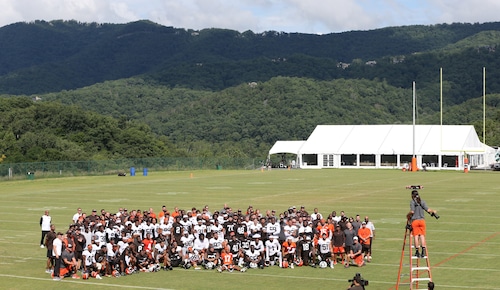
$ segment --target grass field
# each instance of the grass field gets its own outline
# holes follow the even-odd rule
[[[404,186],[415,184],[424,185],[421,195],[430,207],[437,209],[441,217],[438,221],[427,215],[427,238],[433,278],[438,289],[500,289],[500,216],[500,172],[404,172],[393,170],[345,170],[339,170],[207,171],[179,172],[150,172],[148,176],[122,177],[112,176],[84,177],[0,182],[0,289],[110,289],[115,288],[142,289],[346,289],[349,285],[348,281],[358,272],[371,283],[365,289],[395,289],[404,232],[405,216],[409,209],[410,193]],[[40,230],[38,222],[44,210],[49,209],[57,230],[65,230],[78,206],[88,213],[94,208],[115,212],[122,206],[132,209],[146,209],[152,206],[157,213],[163,204],[170,210],[175,206],[188,209],[194,206],[198,208],[208,204],[211,210],[220,209],[226,203],[235,208],[246,209],[250,204],[262,210],[275,209],[282,212],[292,205],[305,206],[310,212],[317,206],[322,214],[344,210],[348,216],[368,215],[376,227],[376,236],[373,246],[373,261],[365,267],[315,269],[308,267],[289,269],[272,268],[250,270],[245,273],[220,273],[205,270],[201,271],[177,269],[169,272],[145,273],[118,278],[53,281],[44,271],[46,249],[39,249]]]

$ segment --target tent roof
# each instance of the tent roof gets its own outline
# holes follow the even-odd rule
[[[298,152],[302,154],[330,153],[339,154],[413,154],[413,125],[318,125],[305,143]],[[484,152],[484,148],[478,137],[473,125],[415,125],[415,154],[445,154],[448,152],[452,154],[459,152]]]
[[[299,150],[303,144],[307,141],[277,141],[274,145],[269,151],[269,155],[280,153],[287,153],[298,154]]]

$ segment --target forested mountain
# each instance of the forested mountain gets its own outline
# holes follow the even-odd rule
[[[48,101],[59,101],[69,105],[74,105],[106,115],[110,115],[123,121],[132,120],[139,120],[147,123],[157,134],[166,136],[175,144],[193,154],[207,156],[222,155],[232,157],[249,157],[262,156],[276,140],[306,140],[317,124],[408,124],[412,122],[412,90],[397,88],[380,81],[338,79],[333,81],[320,81],[302,78],[276,77],[266,82],[245,84],[215,92],[203,91],[152,85],[140,79],[127,79],[106,82],[77,90],[41,95],[42,99]],[[482,133],[482,98],[474,98],[462,105],[444,106],[443,124],[475,124]],[[488,141],[500,143],[500,135],[498,130],[500,123],[500,95],[488,95]],[[418,105],[418,124],[439,124],[439,113]]]
[[[412,81],[427,82],[428,76],[437,75],[436,68],[443,67],[451,74],[462,75],[473,82],[472,68],[486,66],[494,68],[498,58],[492,63],[486,52],[477,53],[477,47],[496,47],[498,38],[484,37],[481,42],[471,42],[460,50],[449,54],[427,54],[432,51],[441,50],[482,32],[500,30],[500,22],[480,24],[455,24],[447,25],[392,27],[367,31],[356,31],[320,35],[269,31],[259,34],[248,31],[241,33],[236,31],[220,29],[208,29],[197,31],[162,26],[146,21],[123,24],[80,23],[73,21],[38,21],[31,23],[17,23],[0,28],[0,93],[15,94],[37,94],[78,88],[107,80],[113,80],[143,74],[158,83],[174,87],[179,86],[191,88],[219,90],[251,81],[265,81],[275,76],[292,76],[328,80],[339,78],[372,78],[381,74],[389,83],[399,87],[407,87]],[[346,69],[337,67],[340,62],[354,64]],[[367,67],[364,63],[377,60],[377,67]],[[399,60],[405,55],[404,61],[394,65],[394,57]],[[462,79],[452,79],[458,83]]]
[[[5,152],[9,161],[62,160],[77,160],[107,158],[191,155],[200,156],[262,157],[277,139],[304,140],[318,124],[390,124],[411,122],[411,84],[416,80],[418,100],[418,122],[422,124],[439,123],[440,92],[439,68],[443,68],[444,124],[474,124],[481,136],[482,122],[483,66],[487,72],[487,144],[500,146],[500,58],[497,49],[500,42],[500,21],[495,23],[392,27],[368,31],[357,31],[320,35],[270,31],[259,33],[214,29],[194,30],[166,27],[147,21],[124,24],[81,23],[74,21],[37,21],[32,23],[17,23],[0,28],[0,93],[5,97],[16,95],[27,97],[0,104],[0,155]],[[135,153],[127,138],[131,134],[148,141],[155,139],[150,148],[144,148]]]

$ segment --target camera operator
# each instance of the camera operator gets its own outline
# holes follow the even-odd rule
[[[416,250],[415,257],[419,257],[424,258],[426,255],[426,243],[425,239],[426,229],[426,225],[424,217],[425,211],[427,212],[436,218],[439,218],[436,211],[428,207],[425,201],[421,199],[417,190],[413,190],[411,194],[412,195],[412,199],[410,203],[410,212],[406,215],[411,222],[412,233],[414,237],[415,241],[414,245]],[[421,254],[419,248],[421,245]]]
[[[351,282],[351,286],[346,290],[365,290],[365,285],[368,285],[368,281],[362,278],[360,273],[356,273],[356,274],[353,278],[353,279],[347,281]]]

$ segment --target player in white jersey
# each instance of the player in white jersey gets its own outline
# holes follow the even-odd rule
[[[193,232],[196,238],[198,238],[200,234],[202,234],[206,235],[206,226],[204,223],[205,221],[200,218],[200,219],[197,220],[197,224],[195,224],[193,228]]]
[[[162,265],[164,270],[168,269],[167,268],[168,263],[168,259],[167,244],[162,240],[161,240],[155,244],[154,253],[154,258],[157,264],[161,264]]]
[[[103,225],[98,224],[98,228],[96,232],[95,230],[94,237],[94,238],[98,246],[100,247],[104,245],[106,245],[106,232],[105,234]]]
[[[139,225],[139,220],[136,220],[134,224],[132,224],[132,229],[131,227],[132,232],[132,236],[137,235],[138,235],[140,240],[144,239],[143,238],[142,227],[140,223]]]
[[[273,216],[272,216],[269,223],[266,225],[265,232],[266,232],[268,236],[279,236],[281,232],[281,227],[279,223],[280,222],[277,222],[275,217]]]
[[[265,249],[263,241],[261,239],[261,235],[259,234],[255,234],[251,237],[254,239],[250,242],[250,246],[254,246],[255,250],[257,250],[260,254],[261,252],[261,256],[264,258]]]
[[[288,239],[288,237],[292,237],[293,239],[293,241],[295,241],[297,236],[297,227],[294,222],[296,220],[292,219],[288,219],[287,223],[283,228],[285,239]]]
[[[180,219],[180,223],[183,227],[185,232],[191,233],[192,227],[192,222],[189,220],[188,215],[183,215],[183,217],[181,221]]]
[[[329,262],[331,268],[334,268],[333,257],[333,249],[332,244],[330,238],[328,238],[326,233],[323,233],[322,236],[317,242],[318,251],[317,252],[321,261]]]
[[[94,270],[95,262],[95,251],[93,248],[92,244],[89,244],[82,253],[83,259],[83,269],[84,273],[89,273]]]
[[[246,266],[251,268],[255,268],[258,267],[261,269],[265,268],[264,267],[264,261],[262,258],[261,252],[259,250],[255,249],[255,245],[251,244],[249,249],[245,251],[245,258]]]
[[[275,264],[277,260],[278,262],[282,260],[281,253],[281,245],[278,240],[278,237],[273,235],[274,236],[270,236],[270,239],[266,241],[265,246],[266,246],[265,257],[265,261],[267,266],[271,266]]]
[[[181,236],[180,241],[182,244],[182,254],[185,256],[189,247],[193,247],[194,242],[195,238],[194,235],[187,233],[189,232],[184,232],[182,238]]]
[[[220,255],[221,251],[223,247],[224,240],[223,235],[218,233],[214,232],[212,237],[209,241],[209,244],[212,245],[216,252]]]
[[[120,226],[115,225],[113,228],[109,228],[109,227],[105,229],[105,230],[107,237],[108,240],[115,240],[115,242],[120,235]]]
[[[82,215],[82,209],[80,208],[78,208],[76,213],[74,214],[72,219],[73,223],[77,223],[79,219]]]
[[[205,251],[207,250],[209,246],[209,242],[207,238],[206,240],[204,233],[200,233],[198,238],[195,238],[193,245],[194,250],[198,251],[200,254],[201,255],[203,256]]]
[[[42,215],[40,219],[41,235],[40,246],[41,248],[45,248],[44,242],[45,244],[45,238],[47,234],[51,231],[51,218],[48,210],[45,210],[44,215]]]
[[[199,270],[202,269],[198,266],[202,264],[202,257],[200,253],[196,250],[195,251],[192,247],[188,247],[188,250],[185,256],[184,255],[185,267],[188,268],[192,266],[193,266],[195,270]]]
[[[223,239],[223,234],[221,234],[223,231],[223,226],[220,224],[218,219],[214,219],[212,224],[211,227],[212,236],[214,233],[218,233]]]

